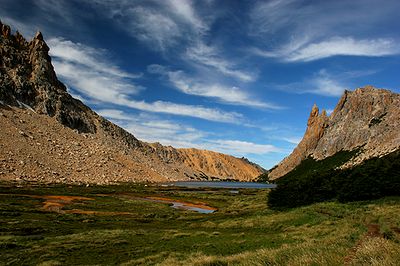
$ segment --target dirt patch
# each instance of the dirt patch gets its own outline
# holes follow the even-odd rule
[[[383,236],[380,232],[380,226],[377,224],[368,224],[367,227],[368,230],[366,234],[361,237],[354,246],[350,249],[349,254],[345,257],[344,261],[346,265],[350,264],[354,257],[357,252],[357,251],[368,238],[381,237],[383,238]]]
[[[380,232],[380,226],[377,224],[370,224],[366,227],[368,228],[368,233],[367,231],[366,237],[383,237],[381,233]]]
[[[42,204],[41,210],[52,212],[74,214],[98,215],[110,216],[115,215],[132,215],[132,213],[126,212],[111,212],[93,211],[78,209],[67,210],[63,210],[63,207],[73,203],[73,201],[84,201],[95,200],[92,198],[77,196],[53,195],[38,195],[16,194],[1,194],[4,195],[21,196],[25,197],[36,198],[46,200]]]
[[[391,228],[395,233],[400,234],[400,228],[396,227],[393,227]]]
[[[42,209],[46,211],[58,212],[59,213],[64,213],[69,212],[61,209],[66,205],[72,204],[73,201],[77,201],[94,200],[91,198],[76,196],[70,196],[52,195],[48,195],[46,196],[33,196],[36,198],[41,198],[46,200],[43,203]]]

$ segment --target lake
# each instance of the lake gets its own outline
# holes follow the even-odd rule
[[[270,184],[251,182],[235,182],[215,181],[180,181],[176,182],[172,182],[164,183],[161,185],[168,186],[176,186],[180,187],[197,188],[217,188],[238,189],[269,189],[274,188],[277,186],[274,184]]]

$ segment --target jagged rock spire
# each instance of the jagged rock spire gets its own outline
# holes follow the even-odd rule
[[[34,37],[34,40],[38,40],[43,41],[44,40],[43,37],[42,33],[39,31],[37,31]]]

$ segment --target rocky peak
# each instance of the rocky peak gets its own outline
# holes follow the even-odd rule
[[[310,117],[313,117],[318,116],[319,112],[319,109],[316,103],[315,102],[310,113]]]
[[[96,127],[90,114],[91,110],[79,101],[72,98],[66,91],[66,87],[58,80],[49,55],[49,48],[44,40],[41,32],[37,32],[32,40],[28,42],[17,32],[13,36],[9,26],[2,24],[2,34],[0,37],[0,53],[2,57],[0,72],[0,97],[4,103],[13,106],[17,106],[26,105],[34,109],[37,113],[44,114],[54,117],[64,125],[82,132],[91,133],[95,132]]]
[[[51,62],[51,59],[48,53],[49,52],[49,48],[45,41],[44,41],[42,33],[39,30],[35,35],[33,39],[28,43],[30,54],[29,59],[29,63],[33,66],[32,79],[46,79],[47,81],[58,89],[65,91],[66,89],[58,80],[55,72]]]
[[[283,160],[276,168],[272,170],[269,176],[273,179],[279,178],[293,169],[303,160],[309,156],[319,160],[333,155],[342,150],[353,150],[362,147],[361,151],[347,166],[351,166],[371,157],[383,155],[400,148],[400,110],[400,95],[384,89],[378,89],[372,86],[366,86],[352,91],[345,91],[339,101],[332,114],[329,117],[324,110],[320,115],[318,107],[314,105],[311,111],[308,121],[306,131],[302,140],[290,155]]]

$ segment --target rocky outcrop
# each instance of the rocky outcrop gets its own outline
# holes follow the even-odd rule
[[[354,91],[345,91],[331,115],[327,116],[325,110],[320,113],[316,105],[312,108],[308,122],[306,131],[302,140],[290,155],[281,162],[268,176],[272,179],[276,179],[284,175],[294,169],[301,161],[310,156],[317,160],[323,159],[343,150],[348,151],[360,149],[359,153],[342,167],[350,167],[370,158],[384,155],[400,148],[400,95],[384,89],[378,89],[371,86],[367,86],[363,88],[359,88]]]
[[[2,28],[2,37],[0,41],[1,68],[0,69],[0,97],[3,102],[10,105],[17,106],[27,105],[32,108],[39,114],[45,114],[55,118],[61,123],[66,126],[84,133],[96,133],[96,127],[95,122],[92,117],[93,112],[81,102],[71,97],[67,92],[66,88],[57,78],[52,65],[50,56],[48,54],[49,48],[43,39],[42,35],[39,31],[29,43],[18,32],[12,36],[9,26],[0,24]]]
[[[155,144],[150,144],[140,141],[123,129],[98,115],[80,101],[71,96],[64,85],[57,78],[48,54],[49,48],[45,42],[41,33],[37,33],[31,41],[27,41],[18,32],[12,34],[10,27],[0,22],[0,102],[1,142],[0,156],[2,168],[13,170],[0,172],[0,179],[5,176],[9,179],[25,177],[32,180],[73,182],[105,183],[127,181],[159,181],[218,178],[223,179],[248,180],[254,179],[263,172],[262,168],[256,165],[231,156],[218,153],[193,149],[182,150]],[[56,149],[43,140],[43,132],[53,132],[50,140],[58,145]],[[72,141],[78,143],[77,149],[62,141]],[[42,158],[38,169],[35,157]],[[14,150],[18,148],[21,152],[17,156]],[[70,148],[76,151],[71,154],[67,152]],[[100,162],[110,162],[105,165]],[[19,165],[18,161],[25,162]],[[101,168],[95,167],[101,164]]]

